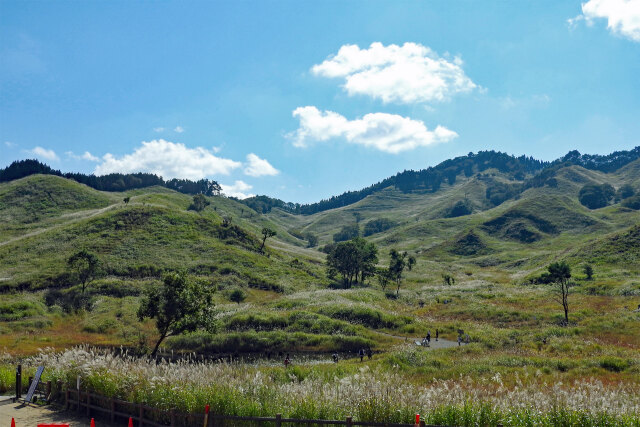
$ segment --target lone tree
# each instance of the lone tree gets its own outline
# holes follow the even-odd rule
[[[391,277],[396,283],[396,296],[399,296],[399,291],[401,283],[403,276],[402,276],[405,268],[411,269],[416,263],[415,257],[409,256],[407,252],[400,253],[396,249],[392,249],[389,253],[390,257],[391,257],[390,261],[389,272]]]
[[[163,286],[150,288],[146,291],[137,313],[140,322],[145,318],[155,319],[157,331],[161,334],[150,356],[155,356],[162,341],[169,336],[194,331],[205,324],[207,310],[211,304],[212,298],[211,292],[205,287],[190,281],[184,274],[170,273],[164,277]]]
[[[204,210],[210,203],[203,194],[197,194],[193,196],[193,200],[191,204],[188,209],[189,210],[195,210],[196,212],[200,212]]]
[[[229,296],[230,301],[235,302],[239,304],[245,300],[246,298],[246,294],[240,289],[234,289]]]
[[[261,246],[259,251],[262,252],[264,248],[267,238],[275,236],[277,234],[275,230],[272,229],[265,226],[262,230],[262,235],[263,237]]]
[[[130,201],[130,197],[128,196],[124,198],[123,201],[126,206]]]
[[[583,272],[586,276],[587,281],[588,280],[592,280],[594,271],[592,266],[589,264],[587,264],[583,266]]]
[[[70,257],[67,261],[68,266],[73,270],[78,281],[82,286],[82,294],[84,294],[87,284],[94,278],[97,273],[99,261],[96,255],[83,249]]]
[[[569,304],[568,297],[571,284],[569,280],[571,277],[571,270],[569,265],[565,262],[556,262],[548,266],[548,276],[550,283],[557,284],[559,295],[554,298],[557,302],[561,304],[563,308],[565,317],[565,324],[568,325],[569,319],[568,320]]]

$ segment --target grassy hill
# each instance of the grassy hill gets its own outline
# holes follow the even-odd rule
[[[535,171],[520,175],[488,167],[470,174],[460,170],[455,179],[443,181],[437,190],[430,188],[401,189],[394,185],[377,188],[355,203],[302,216],[274,206],[267,214],[227,197],[207,197],[210,205],[199,213],[188,210],[193,197],[159,186],[120,192],[100,192],[60,177],[36,175],[0,185],[2,225],[0,229],[0,349],[24,355],[44,346],[65,347],[78,343],[141,348],[151,345],[156,334],[152,321],[140,322],[135,315],[143,289],[159,285],[164,271],[185,270],[193,280],[214,285],[215,291],[207,328],[167,340],[166,348],[221,353],[313,352],[318,358],[330,351],[340,351],[346,356],[365,346],[387,354],[380,362],[383,370],[397,365],[417,379],[456,378],[463,374],[488,379],[498,371],[508,376],[516,372],[545,380],[591,376],[624,382],[640,373],[640,329],[637,315],[630,310],[640,304],[638,237],[639,212],[614,201],[607,207],[591,210],[579,203],[578,192],[587,183],[637,186],[639,165],[636,160],[609,173],[575,164],[559,165],[536,185],[528,185]],[[378,246],[379,266],[387,266],[389,249],[406,250],[418,260],[416,266],[405,274],[397,297],[373,278],[345,290],[327,278],[321,247],[333,242],[333,237],[343,226],[357,224],[362,234],[369,221],[384,220],[390,225],[365,237]],[[571,327],[561,328],[562,311],[552,298],[554,288],[534,281],[551,261],[566,260],[572,266]],[[444,349],[419,357],[410,347],[413,340],[437,328],[443,338],[455,340],[460,329],[469,334],[472,343],[459,352]],[[81,248],[97,254],[101,270],[83,297],[66,260]],[[273,228],[278,234],[267,241],[266,254],[259,253],[261,228]],[[599,360],[615,357],[623,361],[614,372]],[[239,303],[229,301],[232,290],[242,289],[247,299]],[[585,262],[594,265],[594,280],[586,280],[582,272]],[[452,216],[452,209],[461,201],[470,211]],[[318,236],[318,245],[308,248],[307,232]],[[444,284],[443,275],[454,277],[454,283]]]

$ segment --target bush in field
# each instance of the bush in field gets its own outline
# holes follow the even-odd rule
[[[588,184],[583,186],[579,193],[579,202],[590,209],[595,209],[604,207],[608,205],[615,195],[615,191],[611,185],[607,184],[598,185],[594,184]]]
[[[333,235],[334,242],[340,242],[349,240],[360,236],[359,224],[354,224],[350,225],[343,226],[341,230]]]
[[[396,226],[395,222],[387,218],[380,218],[378,219],[370,220],[365,224],[364,229],[364,237],[368,236],[385,231],[392,228]]]
[[[243,290],[239,289],[234,289],[229,296],[229,300],[233,302],[235,302],[239,304],[245,300],[246,299],[246,295]]]
[[[206,207],[210,205],[210,203],[203,194],[197,194],[193,196],[193,199],[191,204],[188,208],[188,210],[193,210],[197,212],[199,212],[203,211]]]

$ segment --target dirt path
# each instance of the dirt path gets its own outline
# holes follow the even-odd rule
[[[0,247],[23,239],[41,234],[51,230],[65,226],[100,214],[121,205],[121,203],[116,203],[103,208],[88,210],[74,213],[70,220],[48,227],[29,232],[2,242],[0,242]],[[71,216],[69,214],[65,214],[58,218],[69,217]]]
[[[16,427],[35,427],[39,424],[55,423],[58,424],[68,424],[73,427],[90,427],[90,418],[77,416],[76,413],[69,411],[63,411],[49,406],[45,407],[40,407],[32,405],[25,405],[21,403],[12,403],[10,400],[9,403],[4,402],[0,402],[0,427],[9,427],[11,424],[11,418],[15,419]],[[102,420],[96,420],[96,427],[116,427],[116,426]],[[127,425],[124,422],[122,426]]]
[[[430,343],[429,347],[421,347],[426,350],[430,350],[442,348],[446,348],[457,347],[459,346],[457,341],[453,341],[442,338],[439,338],[437,342],[433,336]],[[414,337],[416,338],[395,335],[379,331],[373,331],[381,335],[394,338],[399,340],[403,340],[407,342],[417,346],[415,343],[417,342],[421,342],[423,337]],[[460,345],[466,345],[463,341]]]

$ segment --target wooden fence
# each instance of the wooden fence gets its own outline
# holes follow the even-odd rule
[[[85,411],[88,417],[93,414],[100,413],[112,422],[133,419],[138,427],[179,427],[204,426],[208,427],[255,426],[273,426],[277,427],[290,426],[303,426],[310,427],[332,425],[336,426],[387,427],[415,427],[415,424],[355,421],[350,416],[342,420],[296,419],[290,418],[283,418],[280,413],[273,417],[253,417],[220,415],[211,413],[207,416],[203,413],[192,413],[188,414],[171,411],[164,411],[143,405],[103,396],[88,392],[67,389],[65,393],[65,409],[75,409],[79,412]],[[420,421],[419,426],[426,427],[437,427],[427,425],[424,421]]]

